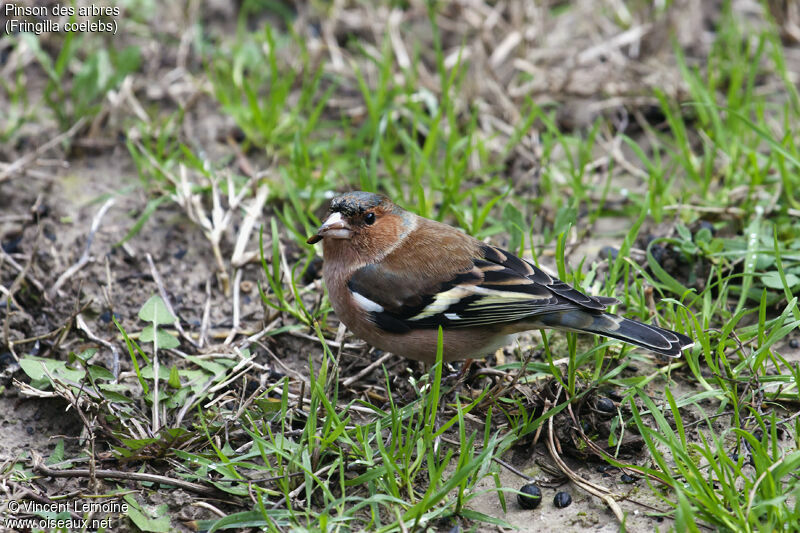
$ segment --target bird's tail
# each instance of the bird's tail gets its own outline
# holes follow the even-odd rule
[[[690,348],[694,344],[694,340],[683,334],[608,313],[573,309],[564,311],[548,313],[537,317],[538,321],[546,327],[591,333],[620,340],[646,349],[659,354],[671,357],[679,357],[684,349]]]

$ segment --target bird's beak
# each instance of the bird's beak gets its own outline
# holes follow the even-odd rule
[[[337,239],[348,239],[353,235],[350,227],[339,212],[334,212],[325,220],[318,230],[317,234],[310,237],[307,241],[308,244],[314,244],[326,237]]]

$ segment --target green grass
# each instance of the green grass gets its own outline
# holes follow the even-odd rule
[[[635,464],[609,455],[605,459],[641,473],[676,530],[774,531],[799,529],[797,466],[800,462],[798,363],[784,358],[782,345],[799,326],[800,257],[798,100],[775,27],[749,28],[726,4],[709,56],[698,63],[675,45],[674,57],[689,96],[681,103],[659,90],[652,91],[654,120],[639,124],[642,132],[615,132],[611,118],[599,115],[588,127],[569,132],[560,129],[554,108],[527,101],[507,136],[481,128],[481,110],[460,98],[469,80],[469,58],[447,67],[436,9],[428,9],[431,46],[412,42],[409,67],[399,66],[389,37],[370,45],[356,40],[344,44],[352,58],[346,73],[332,71],[295,32],[279,27],[251,29],[241,20],[235,36],[203,49],[207,97],[242,131],[238,150],[270,169],[264,176],[248,176],[228,160],[215,160],[180,132],[185,109],[149,110],[149,121],[128,118],[142,136],[127,142],[148,202],[125,240],[146,232],[152,212],[178,200],[185,174],[191,177],[191,192],[207,205],[236,194],[252,202],[259,186],[268,187],[268,218],[259,237],[263,275],[259,293],[269,316],[282,318],[282,327],[268,333],[279,341],[289,331],[312,332],[320,341],[321,358],[308,357],[307,384],[299,395],[291,378],[283,377],[237,402],[218,402],[217,384],[242,381],[242,369],[231,356],[186,354],[179,365],[157,366],[162,322],[153,315],[150,336],[123,333],[137,380],[117,385],[79,353],[70,365],[30,358],[22,365],[36,387],[66,391],[88,382],[94,408],[116,429],[107,444],[118,458],[168,460],[182,479],[211,484],[237,502],[238,511],[197,526],[210,531],[226,528],[399,531],[460,524],[479,529],[506,519],[477,513],[469,504],[486,493],[478,484],[488,478],[504,511],[518,486],[501,486],[499,459],[554,418],[608,390],[624,390],[607,444],[618,451],[626,431],[640,434],[646,450]],[[414,399],[395,397],[389,373],[384,374],[387,400],[382,406],[341,388],[340,357],[325,343],[337,335],[329,325],[330,303],[301,280],[317,250],[304,244],[331,192],[357,188],[383,192],[408,209],[458,226],[543,262],[550,253],[560,278],[592,293],[620,296],[619,313],[691,334],[698,342],[679,360],[666,363],[605,340],[545,332],[539,358],[522,365],[525,353],[498,368],[544,399],[548,384],[561,386],[551,405],[536,404],[512,388],[484,388],[474,398],[444,393],[441,362],[426,376],[403,376],[415,391]],[[61,129],[97,114],[103,96],[140,67],[136,49],[86,51],[86,43],[67,41],[55,62],[27,38],[48,81],[43,102]],[[615,234],[619,255],[603,264],[567,253],[574,241],[593,240],[595,223],[609,217],[625,217],[631,222]],[[535,126],[541,167],[533,191],[510,179],[507,165]],[[592,166],[616,141],[648,185],[632,190],[616,180],[620,160]],[[0,127],[0,139],[12,138],[30,107],[19,82],[6,80],[2,85],[15,110]],[[441,85],[431,92],[421,81],[423,68],[437,76]],[[209,237],[222,270],[231,261]],[[245,349],[246,373],[262,372]],[[778,81],[771,91],[760,90],[762,77]],[[140,386],[145,407],[129,401]],[[648,369],[644,376],[628,370],[632,364]],[[227,439],[230,424],[240,431]]]

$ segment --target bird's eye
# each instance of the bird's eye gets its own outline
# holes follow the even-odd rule
[[[370,212],[365,215],[364,220],[366,224],[370,225],[374,224],[376,218],[374,213]]]

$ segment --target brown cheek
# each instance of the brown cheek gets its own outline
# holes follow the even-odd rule
[[[392,245],[401,233],[401,227],[402,221],[399,217],[391,215],[382,215],[374,225],[362,225],[356,229],[351,240],[352,245],[366,261],[383,255],[384,250]]]
[[[376,239],[378,239],[382,242],[387,243],[391,242],[395,239],[399,232],[398,225],[400,221],[396,217],[387,215],[383,219],[381,224],[376,224],[370,229],[372,229]]]

